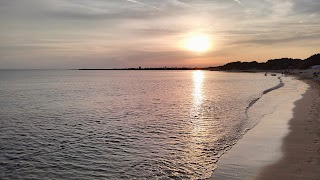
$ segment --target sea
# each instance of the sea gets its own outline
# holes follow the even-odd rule
[[[268,104],[268,108],[253,105],[264,96],[286,85],[282,81],[285,76],[267,76],[263,73],[240,73],[192,70],[181,71],[167,70],[155,71],[139,70],[97,71],[75,70],[0,70],[0,179],[204,179],[210,177],[217,167],[217,161],[225,153],[249,130],[255,126],[266,114],[272,113],[272,105],[277,103],[282,98],[264,98],[264,104]]]

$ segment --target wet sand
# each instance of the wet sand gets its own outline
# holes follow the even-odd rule
[[[253,105],[253,109],[250,110],[248,114],[250,118],[256,118],[256,114],[261,113],[261,109],[264,109],[262,118],[258,124],[250,130],[220,159],[218,163],[218,167],[214,172],[211,178],[215,180],[236,179],[253,179],[259,172],[263,168],[268,165],[272,164],[280,159],[283,154],[281,149],[282,141],[289,132],[289,122],[293,117],[294,102],[302,98],[302,94],[306,92],[308,85],[304,83],[295,80],[291,77],[286,78],[282,77],[285,86],[275,91],[273,91],[263,96]],[[268,103],[272,101],[272,105]]]
[[[218,167],[210,179],[247,179],[268,180],[291,179],[289,180],[301,179],[320,180],[320,77],[314,77],[312,73],[320,71],[310,69],[302,71],[298,70],[294,71],[296,78],[305,82],[310,86],[300,99],[294,102],[293,116],[288,120],[286,125],[282,124],[277,124],[271,120],[278,116],[271,117],[266,121],[262,121],[255,127],[247,133],[243,139],[221,158],[221,162],[218,163]],[[279,131],[274,131],[276,126],[280,127]]]
[[[320,180],[320,90],[319,77],[313,77],[313,73],[317,70],[307,70],[303,71],[294,71],[303,81],[307,82],[311,86],[303,96],[304,97],[295,103],[296,107],[294,109],[294,118],[290,120],[289,127],[290,125],[290,131],[283,141],[282,149],[284,156],[277,162],[264,168],[255,179],[262,180],[282,179],[284,180],[288,179],[293,180],[297,179]]]

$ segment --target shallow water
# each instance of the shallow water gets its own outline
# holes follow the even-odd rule
[[[302,94],[305,93],[309,86],[305,83],[292,77],[282,77],[284,84],[282,88],[261,97],[250,109],[248,113],[250,118],[258,118],[262,120],[252,129],[243,136],[232,149],[220,158],[218,164],[217,162],[218,167],[214,172],[211,179],[216,180],[225,180],[254,179],[264,167],[275,163],[283,157],[282,146],[283,140],[288,134],[290,130],[289,127],[289,122],[293,117],[293,109],[295,106],[294,102],[302,98]]]
[[[205,178],[210,176],[215,168],[217,160],[226,149],[230,148],[243,133],[257,123],[264,110],[257,111],[254,118],[248,118],[246,111],[250,103],[262,95],[264,91],[278,85],[279,79],[259,73],[229,73],[205,71],[88,71],[66,70],[0,70],[0,77],[0,179],[31,178],[40,179],[44,177],[64,179],[68,178],[83,179],[101,178],[116,179],[164,179],[171,178],[180,179]]]

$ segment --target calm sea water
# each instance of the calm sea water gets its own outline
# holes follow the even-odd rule
[[[248,118],[247,110],[255,99],[261,96],[264,91],[278,85],[279,79],[259,73],[254,74],[246,73],[229,73],[205,71],[88,71],[66,70],[0,70],[0,179],[13,179],[24,178],[41,179],[45,178],[64,179],[167,179],[171,178],[180,179],[198,179],[210,177],[216,166],[217,159],[238,140],[245,131],[255,125],[263,115],[263,110],[256,111],[255,116]]]

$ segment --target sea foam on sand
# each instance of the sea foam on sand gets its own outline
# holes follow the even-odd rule
[[[218,163],[218,167],[214,172],[210,179],[251,179],[255,177],[262,168],[275,162],[281,158],[283,154],[281,148],[283,138],[289,133],[289,120],[293,118],[293,114],[294,102],[300,99],[309,87],[306,83],[297,80],[292,77],[281,77],[285,85],[281,88],[271,92],[263,96],[253,105],[248,114],[250,118],[261,118],[260,122],[252,129],[248,131],[238,143],[232,147],[232,149],[222,156]]]

